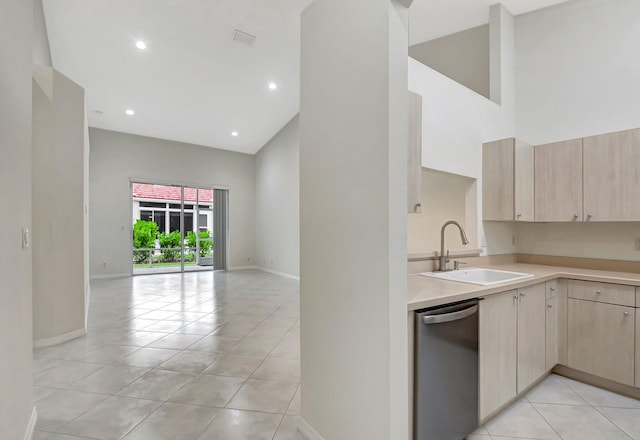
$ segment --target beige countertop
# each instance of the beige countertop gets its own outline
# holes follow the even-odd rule
[[[640,286],[640,274],[575,268],[537,265],[516,263],[507,265],[493,266],[474,265],[474,267],[489,267],[495,269],[528,273],[534,274],[534,277],[516,281],[489,286],[484,286],[438,279],[413,274],[408,276],[408,311],[416,310],[464,300],[476,298],[523,287],[558,278],[563,278]]]

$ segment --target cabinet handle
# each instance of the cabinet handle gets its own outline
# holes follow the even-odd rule
[[[515,294],[513,297],[514,300],[517,300],[518,298],[517,294],[516,296]]]
[[[597,291],[596,289],[596,294],[601,294],[601,290],[599,288]]]
[[[590,214],[589,212],[587,215],[588,218],[591,218],[592,216],[591,212]]]
[[[552,292],[556,290],[555,289],[554,287],[550,287],[550,291]]]
[[[625,317],[629,317],[629,312],[627,311],[625,311],[624,314]]]
[[[576,219],[580,216],[578,214],[574,214],[573,217],[575,219]]]
[[[553,305],[552,304],[548,304],[547,307],[548,309],[552,309]]]
[[[522,216],[521,212],[520,214],[519,212],[517,215],[517,218],[521,218]]]
[[[519,296],[520,294],[520,297],[525,297],[525,293],[520,292]]]

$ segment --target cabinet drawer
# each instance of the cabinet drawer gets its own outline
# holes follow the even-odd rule
[[[636,303],[635,287],[631,286],[614,284],[591,282],[587,281],[568,280],[568,298],[580,299],[599,302],[634,307]]]

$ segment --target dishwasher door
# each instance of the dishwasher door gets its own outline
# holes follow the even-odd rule
[[[414,440],[463,440],[478,427],[479,376],[478,367],[478,299],[416,311],[415,327]]]

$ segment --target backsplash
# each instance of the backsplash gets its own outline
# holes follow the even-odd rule
[[[640,261],[640,222],[611,222],[593,223],[582,222],[578,223],[516,223],[516,253],[521,254],[530,254],[618,260]]]

